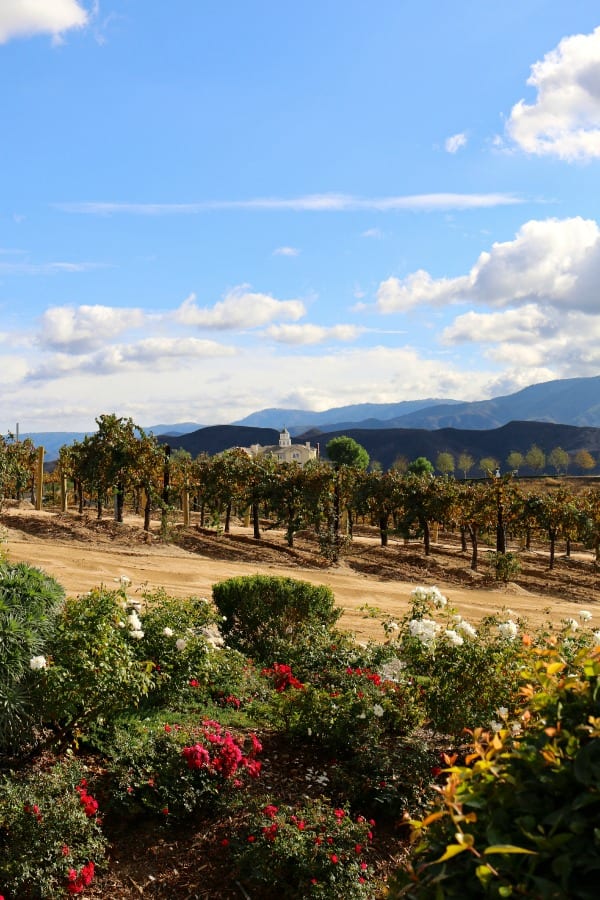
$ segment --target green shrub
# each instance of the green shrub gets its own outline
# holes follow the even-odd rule
[[[32,691],[37,679],[36,668],[43,668],[46,664],[47,646],[53,632],[57,615],[64,597],[64,590],[55,580],[41,571],[24,563],[12,564],[0,561],[0,749],[16,749],[20,743],[31,739],[34,725],[39,721]]]
[[[347,756],[367,746],[375,746],[387,734],[398,736],[405,734],[423,718],[414,686],[400,681],[387,679],[371,669],[350,666],[313,673],[310,682],[301,683],[291,673],[290,666],[276,663],[273,667],[263,670],[263,674],[271,680],[275,689],[270,699],[271,719],[289,733],[311,741],[341,757]]]
[[[93,877],[95,865],[102,862],[105,850],[105,841],[101,832],[96,801],[82,778],[82,770],[76,765],[57,764],[52,769],[18,777],[14,774],[0,782],[0,883],[7,896],[23,898],[48,898],[63,897],[68,893],[80,893]]]
[[[107,770],[111,780],[113,801],[117,808],[130,814],[149,812],[167,821],[184,818],[199,809],[206,811],[219,802],[226,803],[251,779],[259,776],[261,764],[257,757],[263,747],[254,735],[238,736],[223,728],[217,721],[205,720],[199,727],[191,728],[167,723],[159,730],[145,727],[142,723],[129,723],[117,728],[110,744],[104,751],[108,753]]]
[[[214,601],[223,619],[219,626],[228,645],[265,664],[276,662],[291,662],[304,652],[306,646],[317,637],[327,636],[343,611],[335,608],[333,592],[327,587],[283,577],[257,575],[230,579],[212,586]]]
[[[412,593],[412,609],[402,621],[392,646],[396,648],[397,656],[406,664],[405,677],[412,676],[419,685],[431,728],[440,733],[459,735],[467,728],[489,724],[499,706],[509,706],[519,689],[522,680],[518,661],[524,651],[519,632],[521,623],[514,622],[506,616],[491,616],[484,619],[476,629],[448,606],[446,598],[435,588],[416,588]]]
[[[99,588],[79,598],[69,598],[58,621],[50,647],[51,659],[48,668],[39,673],[38,696],[46,721],[53,722],[77,736],[85,733],[92,723],[96,725],[106,723],[125,710],[135,707],[151,688],[153,661],[140,659],[137,643],[143,641],[144,637],[137,615],[128,604],[124,591]]]
[[[250,813],[247,827],[231,841],[231,851],[242,881],[257,884],[261,897],[282,897],[299,900],[306,898],[319,898],[323,900],[359,900],[373,897],[376,885],[373,868],[367,861],[371,850],[372,830],[375,823],[366,821],[364,817],[352,818],[346,809],[336,809],[324,801],[315,800],[295,807],[271,803]]]
[[[504,582],[508,582],[515,578],[519,573],[521,569],[521,565],[517,555],[510,552],[503,553],[492,551],[488,555],[490,567],[494,570],[496,580],[500,580]]]
[[[212,652],[222,641],[216,623],[213,607],[206,599],[195,597],[180,599],[170,597],[162,590],[144,594],[143,610],[140,610],[140,623],[144,636],[132,644],[135,656],[140,663],[151,661],[153,665],[151,689],[143,702],[156,706],[175,702],[180,694],[186,691],[191,681],[200,691],[207,686],[210,677]]]
[[[414,824],[415,847],[411,864],[398,874],[396,886],[390,896],[414,898],[529,897],[538,900],[591,900],[597,896],[600,859],[598,824],[600,813],[600,702],[598,698],[600,651],[582,651],[570,665],[553,647],[541,652],[528,673],[530,684],[522,692],[528,703],[515,723],[506,718],[493,736],[476,730],[467,765],[450,767],[448,781],[434,810],[422,821]]]

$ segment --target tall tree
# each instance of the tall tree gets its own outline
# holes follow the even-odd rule
[[[435,468],[443,475],[449,476],[453,474],[455,470],[455,462],[453,453],[443,451],[437,454]]]
[[[459,455],[457,464],[458,468],[463,474],[465,481],[469,472],[474,468],[475,462],[472,456],[466,451],[462,451]]]

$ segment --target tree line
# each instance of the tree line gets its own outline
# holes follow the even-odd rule
[[[480,542],[494,540],[497,553],[505,554],[508,537],[521,540],[528,547],[533,535],[547,539],[552,567],[557,541],[565,541],[568,554],[572,541],[584,542],[600,559],[600,490],[594,486],[575,493],[564,484],[532,489],[512,472],[499,476],[497,465],[479,465],[485,477],[468,478],[471,468],[463,458],[463,479],[457,479],[436,460],[436,467],[443,477],[435,477],[433,464],[423,457],[385,472],[370,466],[368,452],[350,437],[333,438],[326,447],[327,459],[312,460],[302,468],[297,462],[283,463],[267,455],[253,457],[238,447],[210,456],[202,452],[195,459],[182,449],[172,452],[128,418],[102,414],[96,421],[97,431],[78,442],[63,446],[54,478],[70,488],[79,512],[93,505],[99,519],[110,509],[117,521],[122,521],[125,504],[144,517],[144,528],[149,531],[153,513],[160,513],[162,525],[167,528],[172,510],[191,509],[197,514],[197,527],[229,533],[234,511],[251,521],[255,539],[260,539],[265,528],[283,528],[290,548],[297,533],[308,529],[317,536],[321,554],[336,561],[351,538],[357,520],[377,526],[383,547],[392,535],[421,538],[425,554],[430,554],[432,525],[459,531],[464,551],[471,550],[471,567],[477,570]],[[31,483],[35,454],[33,443],[0,440],[0,497],[9,489],[18,497]]]

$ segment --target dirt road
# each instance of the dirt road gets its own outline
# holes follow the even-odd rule
[[[5,548],[11,561],[25,561],[41,568],[56,578],[70,595],[76,595],[102,584],[113,587],[122,574],[131,579],[133,592],[162,587],[172,596],[197,595],[211,597],[212,584],[230,577],[260,572],[298,578],[317,584],[327,584],[333,590],[337,603],[345,610],[340,625],[355,632],[358,638],[380,638],[384,635],[378,618],[367,617],[361,606],[380,607],[383,616],[400,617],[406,612],[410,593],[415,585],[414,581],[382,579],[376,575],[357,572],[344,563],[324,569],[302,568],[265,561],[259,554],[254,562],[238,561],[234,558],[221,559],[188,551],[171,544],[157,543],[128,545],[124,542],[95,540],[91,538],[74,540],[58,537],[50,530],[52,513],[8,510],[3,519],[7,532]],[[484,615],[506,607],[534,622],[540,622],[549,610],[554,620],[577,615],[578,605],[567,600],[549,599],[541,594],[531,593],[517,585],[484,587],[449,584],[438,578],[422,581],[426,584],[436,583],[464,618],[476,622]],[[21,530],[19,520],[25,515],[39,522],[39,534]]]

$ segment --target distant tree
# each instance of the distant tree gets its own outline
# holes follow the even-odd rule
[[[525,457],[526,465],[536,473],[540,473],[544,468],[546,464],[546,456],[543,450],[535,444],[533,444],[528,451]]]
[[[408,467],[408,473],[420,476],[427,475],[434,475],[434,467],[430,460],[425,457],[421,456],[414,459],[416,460],[411,461]]]
[[[468,452],[464,451],[458,455],[458,461],[457,465],[459,470],[463,473],[463,477],[466,479],[468,474],[473,468],[475,464],[475,461],[471,455]]]
[[[369,455],[366,449],[351,437],[345,436],[339,436],[330,440],[326,446],[326,455],[336,468],[343,465],[350,466],[360,469],[366,469],[369,463]]]
[[[397,473],[403,474],[408,471],[409,462],[406,456],[398,455],[394,460],[389,470]]]
[[[480,460],[479,465],[479,469],[485,474],[489,476],[494,476],[499,469],[500,465],[497,459],[490,457],[485,457]]]
[[[455,462],[453,454],[449,452],[441,452],[437,454],[436,463],[436,469],[444,475],[448,476],[454,473],[455,469]]]
[[[586,450],[580,450],[575,454],[574,461],[576,466],[583,471],[589,471],[596,467],[596,462],[591,454]]]
[[[511,451],[507,457],[506,462],[508,469],[516,474],[518,474],[519,469],[522,467],[525,461],[524,455],[518,451]]]
[[[329,552],[333,562],[337,562],[343,543],[340,532],[342,508],[345,502],[349,509],[348,501],[353,492],[355,479],[352,470],[361,472],[367,469],[369,462],[369,455],[366,449],[353,439],[347,436],[340,436],[330,440],[326,446],[326,455],[333,464],[335,469],[333,504],[330,529],[331,537]]]
[[[548,456],[548,463],[555,471],[557,475],[566,473],[569,465],[569,453],[560,447],[557,447],[552,449]]]

